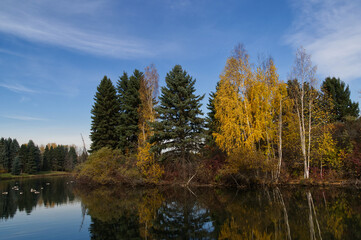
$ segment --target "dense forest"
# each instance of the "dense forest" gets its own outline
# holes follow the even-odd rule
[[[249,54],[241,44],[236,46],[226,63],[215,90],[211,94],[207,105],[208,113],[204,118],[201,108],[204,96],[196,95],[195,80],[178,64],[165,77],[165,86],[161,87],[159,97],[158,86],[159,76],[154,65],[148,66],[143,73],[136,69],[131,76],[124,72],[115,85],[105,75],[98,86],[91,112],[92,116],[91,135],[91,155],[88,161],[79,168],[78,175],[80,179],[89,180],[104,184],[120,182],[134,184],[147,182],[152,183],[171,181],[229,184],[274,182],[305,179],[328,180],[357,178],[361,177],[361,123],[358,103],[351,101],[349,88],[340,78],[328,77],[320,83],[317,78],[317,67],[311,62],[311,57],[302,47],[297,50],[294,62],[287,81],[280,80],[275,63],[272,58],[261,59],[258,64],[251,63]],[[67,167],[55,165],[59,170]]]
[[[27,144],[20,145],[16,139],[7,138],[9,139],[1,138],[0,141],[0,173],[8,172],[14,175],[19,175],[23,173],[34,174],[41,171],[72,171],[77,164],[85,159],[86,155],[84,152],[79,157],[76,151],[76,147],[72,146],[58,145],[53,143],[38,147],[31,139]]]

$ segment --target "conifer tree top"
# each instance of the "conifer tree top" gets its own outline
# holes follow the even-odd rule
[[[116,148],[118,140],[115,127],[118,125],[119,117],[119,112],[120,108],[119,103],[117,97],[115,88],[110,79],[105,76],[104,77],[97,88],[97,91],[94,98],[94,103],[93,107],[91,111],[92,116],[91,133],[90,137],[92,141],[91,150],[93,151],[98,150],[103,147]]]
[[[161,88],[160,104],[156,109],[159,115],[159,121],[152,124],[155,133],[150,141],[156,143],[152,150],[160,153],[164,150],[164,156],[172,156],[178,158],[188,159],[194,153],[198,152],[203,142],[203,127],[204,121],[200,116],[203,114],[200,108],[203,105],[199,102],[205,97],[203,96],[195,95],[195,80],[183,70],[180,65],[176,65],[166,76],[166,86]]]

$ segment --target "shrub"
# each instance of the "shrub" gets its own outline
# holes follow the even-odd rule
[[[135,157],[129,156],[130,157],[125,157],[120,150],[114,150],[107,148],[103,148],[91,154],[86,162],[80,165],[79,167],[77,176],[80,181],[88,182],[88,181],[103,185],[108,185],[120,183],[131,184],[135,184],[136,182],[141,180],[140,174],[138,170],[135,165],[136,160]]]

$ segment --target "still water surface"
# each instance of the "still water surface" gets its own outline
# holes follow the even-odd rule
[[[0,239],[163,239],[361,239],[361,190],[350,188],[281,188],[250,190],[234,190],[199,188],[126,189],[122,188],[101,188],[89,190],[77,185],[70,177],[53,177],[0,182],[0,193],[9,192],[0,196]]]

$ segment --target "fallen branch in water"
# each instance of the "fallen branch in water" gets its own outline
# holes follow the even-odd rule
[[[192,179],[196,176],[197,172],[188,180],[188,181],[185,186],[188,186]]]

